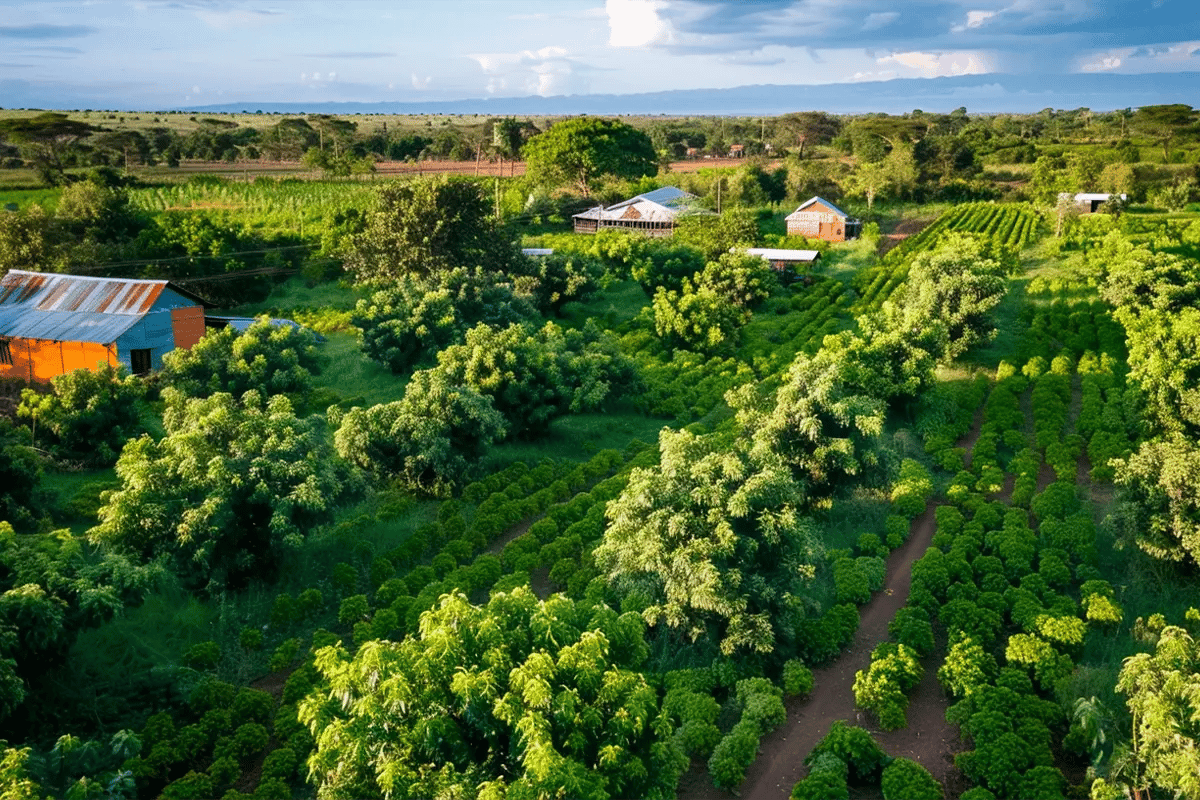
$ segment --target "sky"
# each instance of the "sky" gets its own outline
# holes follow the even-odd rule
[[[306,2],[302,0],[82,0],[74,2],[0,0],[0,107],[155,110],[233,102],[421,102],[492,97],[623,94],[680,89],[716,89],[759,84],[824,84],[996,73],[1041,76],[1051,88],[1056,77],[1077,73],[1134,74],[1200,72],[1200,4],[1195,0],[791,0],[473,0]]]

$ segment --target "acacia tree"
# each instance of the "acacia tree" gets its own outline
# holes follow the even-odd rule
[[[652,141],[645,133],[618,121],[587,117],[558,122],[546,132],[529,140],[524,149],[528,173],[534,181],[552,185],[573,184],[585,195],[589,195],[592,183],[603,175],[633,180],[658,174],[657,156]]]
[[[158,441],[146,436],[127,443],[115,467],[122,487],[111,494],[99,513],[99,524],[87,533],[92,541],[149,561],[163,555],[171,559],[184,582],[193,586],[239,584],[254,576],[270,575],[286,548],[297,546],[314,527],[329,520],[346,483],[345,466],[335,457],[317,420],[298,420],[287,397],[276,395],[265,402],[255,390],[238,400],[222,392],[205,399],[190,398],[170,387],[164,390],[166,435]]]
[[[32,162],[41,179],[51,186],[60,185],[67,182],[66,168],[69,151],[79,140],[88,136],[97,129],[84,122],[69,119],[66,114],[47,112],[32,117],[14,118],[0,121],[0,136],[6,137],[19,145],[24,156]]]
[[[712,434],[703,436],[663,429],[659,439],[660,463],[654,468],[633,470],[627,488],[607,508],[609,524],[594,556],[599,567],[625,591],[642,590],[652,599],[643,616],[653,624],[663,623],[694,640],[709,633],[726,654],[742,651],[769,653],[792,636],[795,625],[803,616],[800,592],[813,574],[813,563],[819,549],[812,527],[796,510],[803,495],[786,466],[777,459],[755,459],[745,447],[729,448],[724,436]]]

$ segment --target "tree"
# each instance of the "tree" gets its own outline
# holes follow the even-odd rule
[[[656,691],[614,644],[632,614],[619,616],[603,607],[579,604],[558,595],[541,602],[526,587],[495,593],[485,607],[470,605],[462,594],[443,595],[435,608],[421,615],[418,633],[398,642],[369,640],[352,656],[339,645],[320,649],[315,659],[320,683],[300,704],[299,717],[317,741],[310,763],[320,797],[567,797],[594,800],[631,797],[671,797],[689,761],[672,734],[676,726],[660,711]]]
[[[486,446],[506,433],[505,421],[489,399],[469,387],[448,384],[446,373],[428,370],[414,373],[402,401],[362,409],[355,406],[339,420],[331,418],[330,423],[338,426],[334,439],[336,450],[344,459],[376,474],[397,476],[410,488],[427,494],[442,495],[462,478],[470,462],[482,455]]]
[[[1190,106],[1182,104],[1147,105],[1138,108],[1132,119],[1133,126],[1162,145],[1164,162],[1170,163],[1170,144],[1179,134],[1194,126],[1196,121],[1196,113]]]
[[[693,640],[709,634],[726,654],[744,651],[770,654],[780,642],[790,640],[802,613],[801,591],[814,572],[812,564],[819,548],[811,524],[797,513],[802,494],[786,466],[775,459],[755,459],[744,447],[730,449],[716,433],[703,436],[664,429],[659,436],[660,464],[655,468],[633,469],[627,488],[607,507],[608,527],[595,553],[596,562],[608,579],[626,590],[640,588],[653,599],[643,616],[653,624],[663,623]]]
[[[1126,529],[1140,547],[1155,558],[1200,564],[1200,446],[1179,432],[1143,443],[1134,454],[1122,462],[1116,473],[1115,482],[1123,488],[1122,497],[1131,504],[1132,519],[1127,522]]]
[[[7,419],[0,419],[0,521],[6,520],[22,532],[34,529],[36,525],[36,517],[42,512],[45,499],[41,486],[42,474],[38,458],[25,443],[27,437],[18,435],[13,426]]]
[[[657,156],[650,138],[644,133],[622,122],[590,117],[582,117],[558,122],[546,132],[529,140],[524,149],[529,177],[534,181],[554,185],[570,183],[589,196],[592,183],[603,175],[633,180],[658,174]]]
[[[23,210],[0,214],[0,276],[13,269],[53,272],[65,269],[70,259],[69,249],[63,241],[62,222],[47,214],[39,205],[34,204]]]
[[[778,120],[786,138],[785,144],[790,145],[794,142],[797,146],[797,158],[803,159],[805,148],[830,143],[841,130],[842,124],[840,119],[823,112],[809,111],[784,115]]]
[[[45,395],[29,388],[22,391],[17,417],[35,421],[54,443],[53,451],[59,459],[91,464],[112,465],[128,439],[134,438],[142,432],[142,402],[146,389],[140,378],[126,374],[123,368],[104,364],[93,370],[81,369],[53,378],[51,393]]]
[[[205,399],[189,398],[174,388],[166,388],[165,435],[160,441],[144,436],[127,444],[116,465],[121,488],[113,492],[99,512],[99,524],[87,533],[92,541],[149,561],[163,555],[171,559],[186,585],[237,586],[254,576],[270,575],[286,549],[297,547],[314,527],[329,520],[347,481],[343,465],[335,457],[318,421],[297,419],[287,398],[278,394],[265,402],[256,391],[247,392],[240,400],[222,392]]]
[[[1004,296],[1007,287],[1002,263],[994,258],[980,238],[962,234],[949,234],[934,249],[923,251],[913,259],[905,286],[885,312],[887,328],[908,332],[919,341],[927,329],[935,331],[940,342],[935,355],[941,363],[952,361],[977,344],[988,341],[996,335],[990,314]]]
[[[56,186],[68,182],[66,172],[68,153],[79,140],[88,136],[97,129],[86,123],[69,119],[66,114],[47,112],[33,117],[12,118],[0,121],[0,134],[18,144],[26,158],[32,162],[40,177],[47,185]]]
[[[24,701],[48,702],[50,696],[44,692],[51,671],[64,663],[77,636],[83,631],[101,625],[130,604],[138,601],[162,573],[160,567],[136,567],[121,555],[110,554],[97,558],[84,552],[79,541],[67,529],[45,534],[16,534],[9,523],[0,521],[0,722]]]
[[[488,271],[503,272],[519,257],[515,243],[499,226],[493,216],[492,203],[478,183],[442,178],[399,182],[381,190],[377,209],[371,214],[366,230],[353,239],[346,260],[346,267],[359,283],[383,283],[407,274],[425,278],[458,267],[470,268],[481,267]]]
[[[619,349],[614,339],[589,323],[582,331],[561,328],[551,322],[539,329],[514,324],[500,330],[481,324],[467,331],[463,343],[447,347],[438,354],[438,364],[433,370],[444,376],[448,385],[470,387],[480,394],[491,398],[496,408],[507,420],[511,437],[542,433],[552,420],[566,413],[596,410],[610,397],[633,385],[635,375],[632,362]]]
[[[1133,781],[1133,789],[1137,792],[1152,785],[1181,797],[1200,796],[1200,725],[1196,713],[1200,696],[1200,646],[1184,629],[1168,625],[1160,634],[1154,653],[1141,653],[1124,660],[1116,689],[1128,697],[1127,703],[1133,718],[1133,755],[1139,767]]]
[[[303,394],[310,388],[313,373],[319,372],[319,361],[313,334],[306,329],[290,325],[276,325],[264,315],[242,333],[231,326],[208,333],[189,349],[178,348],[164,355],[163,380],[188,396],[205,397],[221,392],[240,397],[252,389],[270,394],[288,393]]]

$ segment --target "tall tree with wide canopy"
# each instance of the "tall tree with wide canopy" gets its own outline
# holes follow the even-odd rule
[[[769,653],[792,636],[795,624],[804,616],[801,591],[812,576],[819,546],[810,523],[798,514],[802,493],[786,464],[777,458],[756,459],[744,446],[732,446],[722,434],[701,435],[664,429],[660,435],[660,464],[655,468],[635,469],[624,492],[607,506],[608,528],[595,553],[596,562],[610,580],[626,591],[641,590],[652,600],[642,615],[653,624],[662,623],[694,640],[710,634],[726,655],[740,652]]]
[[[67,182],[66,169],[66,160],[68,152],[79,140],[88,136],[97,129],[86,123],[69,119],[66,114],[47,112],[36,116],[0,120],[0,136],[11,140],[20,147],[24,156],[32,162],[42,180],[53,187]]]
[[[589,195],[593,181],[604,176],[632,179],[658,175],[657,156],[650,138],[644,133],[622,122],[597,118],[583,117],[558,123],[545,133],[531,139],[524,147],[528,173],[535,181],[553,185],[572,184],[585,195]]]
[[[353,239],[346,261],[346,268],[361,283],[387,283],[403,275],[425,277],[459,267],[505,271],[521,257],[515,241],[503,233],[493,215],[493,204],[476,182],[442,178],[399,182],[381,190],[377,209],[372,213],[366,230]]]

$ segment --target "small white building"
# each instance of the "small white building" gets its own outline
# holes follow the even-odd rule
[[[857,238],[861,232],[861,222],[850,218],[848,214],[830,202],[818,196],[814,196],[786,217],[787,231],[788,236],[799,235],[835,242]]]
[[[1104,204],[1108,202],[1114,197],[1119,197],[1124,203],[1129,197],[1125,194],[1115,195],[1107,193],[1079,193],[1072,195],[1068,193],[1060,193],[1059,201],[1069,200],[1083,213],[1097,213]]]

